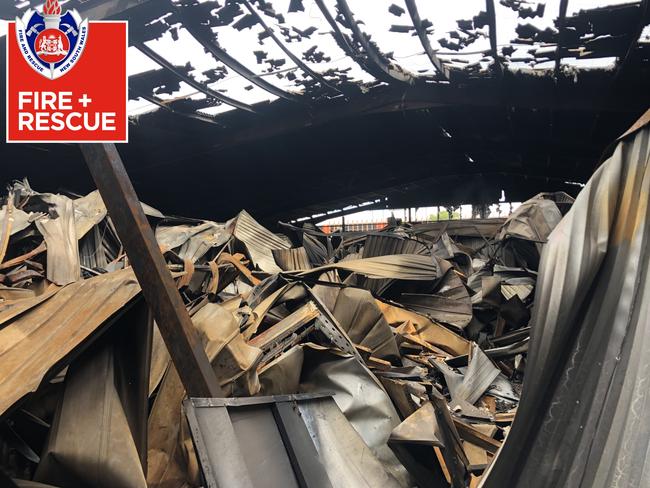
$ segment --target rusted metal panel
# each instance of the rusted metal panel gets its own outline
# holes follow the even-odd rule
[[[57,486],[109,486],[113,488],[146,488],[147,433],[149,359],[151,348],[152,321],[145,301],[141,299],[112,324],[110,330],[83,352],[69,367],[66,374],[62,395],[55,412],[51,430],[34,479]],[[75,469],[75,465],[83,465],[84,469]]]
[[[61,289],[52,296],[48,297],[38,306],[26,311],[12,321],[4,323],[0,331],[0,379],[0,415],[28,393],[36,390],[45,376],[65,364],[65,359],[96,332],[109,319],[119,311],[141,291],[132,270],[128,269],[76,282]]]

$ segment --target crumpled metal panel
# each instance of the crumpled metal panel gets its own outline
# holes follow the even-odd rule
[[[47,246],[47,279],[59,285],[65,285],[81,279],[79,253],[77,237],[75,226],[75,212],[72,199],[61,195],[42,195],[43,200],[52,206],[51,215],[36,220],[36,226],[44,238]]]
[[[345,288],[339,293],[332,313],[346,332],[354,344],[368,347],[372,352],[373,356],[390,360],[398,360],[400,354],[392,331],[370,292],[366,290],[353,288]]]
[[[0,331],[0,377],[4,379],[0,384],[0,415],[26,394],[36,390],[46,373],[86,340],[105,322],[140,292],[140,287],[130,268],[125,270],[105,274],[89,279],[76,282],[61,289],[38,306],[33,307],[10,322],[4,324]]]
[[[366,444],[384,464],[385,469],[399,480],[402,486],[408,486],[408,476],[386,444],[392,430],[400,423],[399,416],[383,387],[367,367],[354,357],[338,354],[324,348],[313,345],[309,347],[303,347],[305,356],[303,365],[300,392],[315,392],[330,391],[335,392],[334,400],[350,423]]]
[[[55,416],[45,452],[35,476],[36,481],[51,483],[62,488],[76,488],[82,486],[121,488],[147,488],[141,459],[147,440],[141,436],[146,425],[147,400],[146,391],[147,378],[146,365],[150,351],[145,339],[147,324],[142,322],[147,312],[146,304],[142,303],[132,309],[138,316],[123,316],[118,330],[111,328],[112,340],[91,349],[71,365],[66,376],[65,390]],[[124,342],[133,341],[128,348],[124,347]]]
[[[297,247],[299,248],[283,249],[277,249],[271,250],[276,263],[283,271],[291,271],[312,269],[312,266],[305,248],[303,247]]]
[[[266,366],[260,373],[261,394],[268,395],[309,392],[315,393],[326,391],[334,392],[334,400],[354,429],[382,463],[387,471],[399,481],[401,486],[410,487],[408,474],[404,470],[386,444],[391,432],[401,421],[389,397],[381,385],[364,364],[360,362],[353,356],[341,353],[313,344],[303,344],[296,347]]]
[[[108,213],[98,189],[83,197],[73,200],[74,214],[74,218],[76,234],[77,239],[80,239],[88,233],[91,229],[105,218]]]
[[[511,237],[538,242],[545,242],[551,232],[562,219],[562,214],[554,199],[547,198],[548,194],[539,194],[523,203],[513,214],[509,216],[497,234],[497,238],[501,240]],[[559,193],[562,200],[566,199],[565,194]]]
[[[380,235],[374,234],[368,236],[365,242],[362,254],[362,258],[399,254],[423,254],[426,250],[426,246],[422,243],[413,239],[407,239],[392,235]]]
[[[441,325],[418,313],[408,310],[384,302],[376,301],[389,324],[393,327],[397,328],[396,332],[399,334],[407,334],[415,337],[419,340],[436,346],[454,355],[459,355],[468,354],[470,347],[470,342],[464,338]]]
[[[630,488],[650,486],[650,467],[647,454],[650,447],[650,283],[650,220],[648,214],[650,187],[650,127],[646,126],[620,143],[611,157],[595,173],[578,197],[573,207],[552,233],[542,256],[523,395],[513,427],[483,486],[489,488],[503,487]]]
[[[259,391],[259,385],[256,373],[253,368],[262,356],[262,351],[256,347],[247,344],[240,332],[238,322],[234,315],[222,305],[215,303],[208,303],[192,316],[192,321],[204,345],[206,353],[219,380],[227,392],[233,389],[239,394],[252,395]],[[237,385],[226,385],[237,381]]]
[[[319,399],[307,404],[297,404],[301,415],[313,439],[321,461],[325,465],[333,487],[338,488],[356,487],[361,488],[372,488],[376,487],[389,488],[398,488],[406,486],[396,478],[395,473],[387,472],[388,467],[364,442],[361,436],[352,426],[341,413],[335,402],[330,399]]]
[[[164,251],[178,248],[178,254],[181,259],[188,259],[195,262],[202,257],[212,248],[225,244],[230,237],[230,232],[226,230],[225,225],[209,221],[196,225],[157,226],[155,233],[157,242]]]
[[[399,300],[404,307],[425,315],[436,321],[443,322],[459,329],[466,327],[472,319],[472,302],[465,286],[450,262],[435,256],[433,258],[439,267],[441,279],[436,284],[432,294],[414,293],[402,293]]]
[[[270,273],[276,273],[282,271],[275,261],[272,250],[277,249],[287,249],[291,248],[291,244],[286,238],[284,239],[274,234],[254,220],[252,216],[245,211],[241,211],[234,221],[234,224],[228,223],[227,226],[234,225],[233,231],[233,235],[244,244],[254,264],[258,266],[261,270]]]
[[[413,239],[402,238],[394,235],[369,235],[366,240],[363,249],[361,257],[366,258],[390,255],[403,254],[424,254],[427,250],[426,246],[422,243]],[[359,278],[359,285],[367,289],[376,294],[380,294],[388,288],[393,281],[392,279],[374,280]]]
[[[400,254],[367,258],[346,260],[312,269],[299,274],[299,276],[321,273],[336,269],[360,274],[372,279],[380,279],[385,278],[406,280],[429,281],[440,277],[442,273],[438,264],[431,256],[408,254]]]

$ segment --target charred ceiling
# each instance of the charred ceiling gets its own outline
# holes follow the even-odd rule
[[[226,216],[245,206],[263,218],[294,218],[367,198],[405,205],[491,201],[505,189],[509,199],[524,199],[541,190],[573,189],[564,182],[585,182],[605,144],[612,140],[648,106],[650,39],[647,32],[650,16],[647,0],[585,10],[576,9],[571,1],[542,2],[509,0],[468,2],[462,6],[413,0],[373,2],[372,14],[361,0],[109,1],[68,1],[66,5],[94,18],[118,18],[130,20],[130,42],[136,65],[130,77],[130,98],[147,109],[132,118],[130,144],[120,148],[140,196],[168,211],[214,218]],[[0,175],[5,181],[23,175],[83,192],[90,184],[77,149],[71,146],[4,147],[3,160],[30,162],[15,169],[3,165]],[[0,17],[12,18],[39,2],[22,1],[0,7]],[[209,201],[191,202],[189,190]]]

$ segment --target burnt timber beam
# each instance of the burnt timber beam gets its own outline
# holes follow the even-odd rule
[[[337,0],[337,5],[341,14],[345,20],[353,34],[353,38],[361,45],[368,58],[367,62],[384,75],[382,80],[391,83],[397,82],[412,85],[416,82],[414,77],[400,67],[389,62],[379,50],[360,29],[346,0]]]
[[[386,78],[386,76],[382,71],[367,63],[364,55],[358,51],[358,49],[350,43],[348,38],[341,30],[335,19],[329,11],[323,0],[315,0],[315,2],[328,23],[332,29],[332,35],[338,46],[351,58],[358,64],[360,68],[379,80]]]
[[[257,112],[251,105],[238,101],[222,94],[195,80],[189,76],[187,76],[180,72],[168,61],[146,45],[144,42],[137,42],[133,45],[149,58],[181,80],[205,95],[220,101],[228,105],[253,113]]]
[[[445,67],[432,47],[425,28],[422,27],[422,23],[415,0],[405,0],[406,6],[421,43],[428,57],[438,72],[445,80],[449,80],[449,69]]]
[[[183,22],[183,27],[216,59],[232,70],[260,88],[278,97],[294,102],[309,105],[309,101],[304,98],[281,89],[277,87],[252,71],[231,56],[223,49],[218,44],[211,33],[209,28],[197,23],[185,10],[190,7],[178,7],[174,4],[170,2],[170,4]]]
[[[147,303],[151,309],[174,364],[188,395],[198,397],[222,397],[221,389],[195,330],[189,315],[174,282],[121,159],[114,144],[95,144],[83,143],[80,147],[90,172],[103,199],[133,268]]]
[[[558,37],[556,51],[555,56],[554,79],[557,81],[559,77],[562,55],[563,34],[564,34],[567,10],[568,6],[568,0],[561,0],[559,10],[558,23],[557,21],[558,29]]]
[[[192,112],[184,112],[173,109],[171,106],[161,99],[152,94],[147,94],[130,88],[129,90],[132,96],[141,98],[155,105],[164,110],[179,116],[188,118],[215,125],[219,127],[223,127],[223,125],[215,120],[215,119]]]
[[[488,18],[489,30],[489,37],[491,54],[493,58],[495,70],[500,74],[502,73],[502,67],[498,52],[497,37],[496,16],[494,0],[486,0],[486,10]]]
[[[324,88],[326,88],[338,94],[343,93],[341,89],[335,86],[324,78],[322,75],[314,71],[296,55],[284,45],[284,43],[276,36],[274,31],[269,27],[261,16],[248,0],[239,0],[255,18],[268,35],[291,60],[295,64],[305,73],[320,84]]]

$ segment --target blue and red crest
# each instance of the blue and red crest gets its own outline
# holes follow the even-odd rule
[[[22,19],[16,18],[16,32],[18,44],[21,52],[28,64],[37,72],[45,77],[53,80],[61,77],[71,70],[81,57],[88,38],[88,20],[80,17],[76,10],[69,10],[62,14],[62,9],[57,0],[47,0],[43,8],[43,13],[31,10],[27,11]]]

